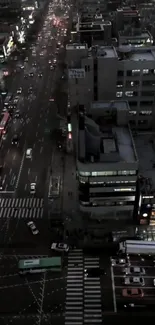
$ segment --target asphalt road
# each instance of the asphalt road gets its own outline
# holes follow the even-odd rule
[[[57,63],[55,69],[51,70],[49,60],[53,61],[55,58],[59,61],[59,53],[56,55],[56,48],[59,41],[63,44],[64,36],[59,26],[52,28],[52,23],[47,14],[47,22],[40,34],[40,36],[35,47],[35,53],[32,52],[29,56],[29,61],[24,63],[24,68],[19,75],[15,75],[13,78],[13,84],[10,92],[16,94],[17,88],[22,87],[22,93],[18,104],[18,108],[20,111],[20,120],[11,120],[8,129],[7,137],[2,146],[2,155],[4,158],[4,168],[1,180],[3,191],[6,192],[17,190],[16,193],[18,197],[27,197],[30,192],[30,182],[37,182],[37,191],[36,195],[39,197],[44,197],[44,194],[47,188],[46,179],[47,181],[48,169],[52,155],[52,146],[49,134],[50,129],[55,128],[56,122],[57,107],[54,102],[50,102],[49,99],[53,99],[56,82],[60,79],[62,73]],[[15,147],[11,145],[12,135],[19,132],[20,136],[19,146]],[[32,148],[32,160],[26,159],[25,154],[27,148]],[[33,77],[24,78],[24,74],[27,74],[33,71],[34,75]],[[53,11],[58,13],[58,5],[55,3]],[[29,87],[33,87],[33,92],[31,95],[28,93]],[[42,77],[38,77],[38,73],[42,73]],[[34,63],[36,63],[36,67],[32,67]],[[64,50],[61,48],[60,52]]]

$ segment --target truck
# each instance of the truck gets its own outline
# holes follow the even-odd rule
[[[126,241],[121,241],[119,244],[119,249],[118,253],[121,254],[125,254],[130,255],[128,254],[138,255],[136,254],[145,255],[155,255],[155,241],[151,241],[135,240],[124,240]]]

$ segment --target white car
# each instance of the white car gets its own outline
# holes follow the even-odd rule
[[[144,268],[143,267],[139,267],[137,266],[135,267],[128,267],[123,269],[123,272],[127,274],[139,274],[139,275],[143,274],[144,275],[146,273]]]
[[[153,286],[155,286],[155,279],[153,279]]]
[[[36,190],[36,183],[31,183],[30,186],[30,192],[31,194],[35,194]]]
[[[52,243],[51,248],[53,250],[61,252],[68,252],[69,250],[69,246],[67,244],[63,243]]]
[[[33,221],[29,221],[28,223],[27,221],[27,225],[31,230],[33,235],[35,235],[39,234],[39,231],[36,227],[36,226]]]
[[[128,286],[130,285],[135,286],[144,286],[145,284],[144,278],[142,277],[125,277],[124,280],[124,284]]]
[[[128,264],[129,263],[128,260],[127,260],[123,258],[118,259],[114,259],[112,258],[111,260],[112,266],[116,266],[116,265],[120,266],[124,266]]]
[[[19,97],[17,96],[16,95],[13,101],[14,104],[17,104],[19,100]]]

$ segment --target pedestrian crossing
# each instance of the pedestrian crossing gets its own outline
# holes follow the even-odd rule
[[[66,295],[65,316],[65,325],[82,325],[83,323],[83,266],[84,268],[83,259],[83,254],[82,250],[78,249],[72,251],[70,251],[68,255],[68,261],[67,282]]]
[[[43,198],[1,198],[0,201],[0,218],[7,219],[7,218],[20,219],[41,219],[43,218],[44,206],[44,202]]]
[[[86,257],[83,255],[83,251],[79,249],[74,250],[69,252],[68,257],[67,281],[66,294],[65,317],[65,325],[91,325],[102,324],[102,313],[101,290],[100,277],[88,277],[85,270],[91,268],[99,268],[100,264],[99,257]]]
[[[100,277],[88,277],[85,273],[84,280],[84,325],[93,324],[101,324],[102,322],[102,309],[101,296],[101,292]],[[99,257],[85,257],[84,260],[84,268],[85,270],[91,268],[100,268]]]

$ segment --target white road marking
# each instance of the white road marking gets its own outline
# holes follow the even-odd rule
[[[30,174],[30,167],[28,170],[28,174]]]
[[[9,172],[9,176],[12,172],[12,167]]]
[[[43,147],[41,147],[40,150],[40,155],[42,153],[43,149]]]
[[[112,286],[113,296],[113,300],[114,312],[117,312],[116,298],[115,291],[115,286],[114,277],[113,268],[111,265],[111,274]]]
[[[27,188],[27,184],[26,183],[24,189],[26,192]]]
[[[17,189],[19,182],[22,170],[24,162],[25,156],[25,145],[24,147],[24,152],[22,157],[21,164],[20,166],[18,175],[15,187],[15,189]]]

